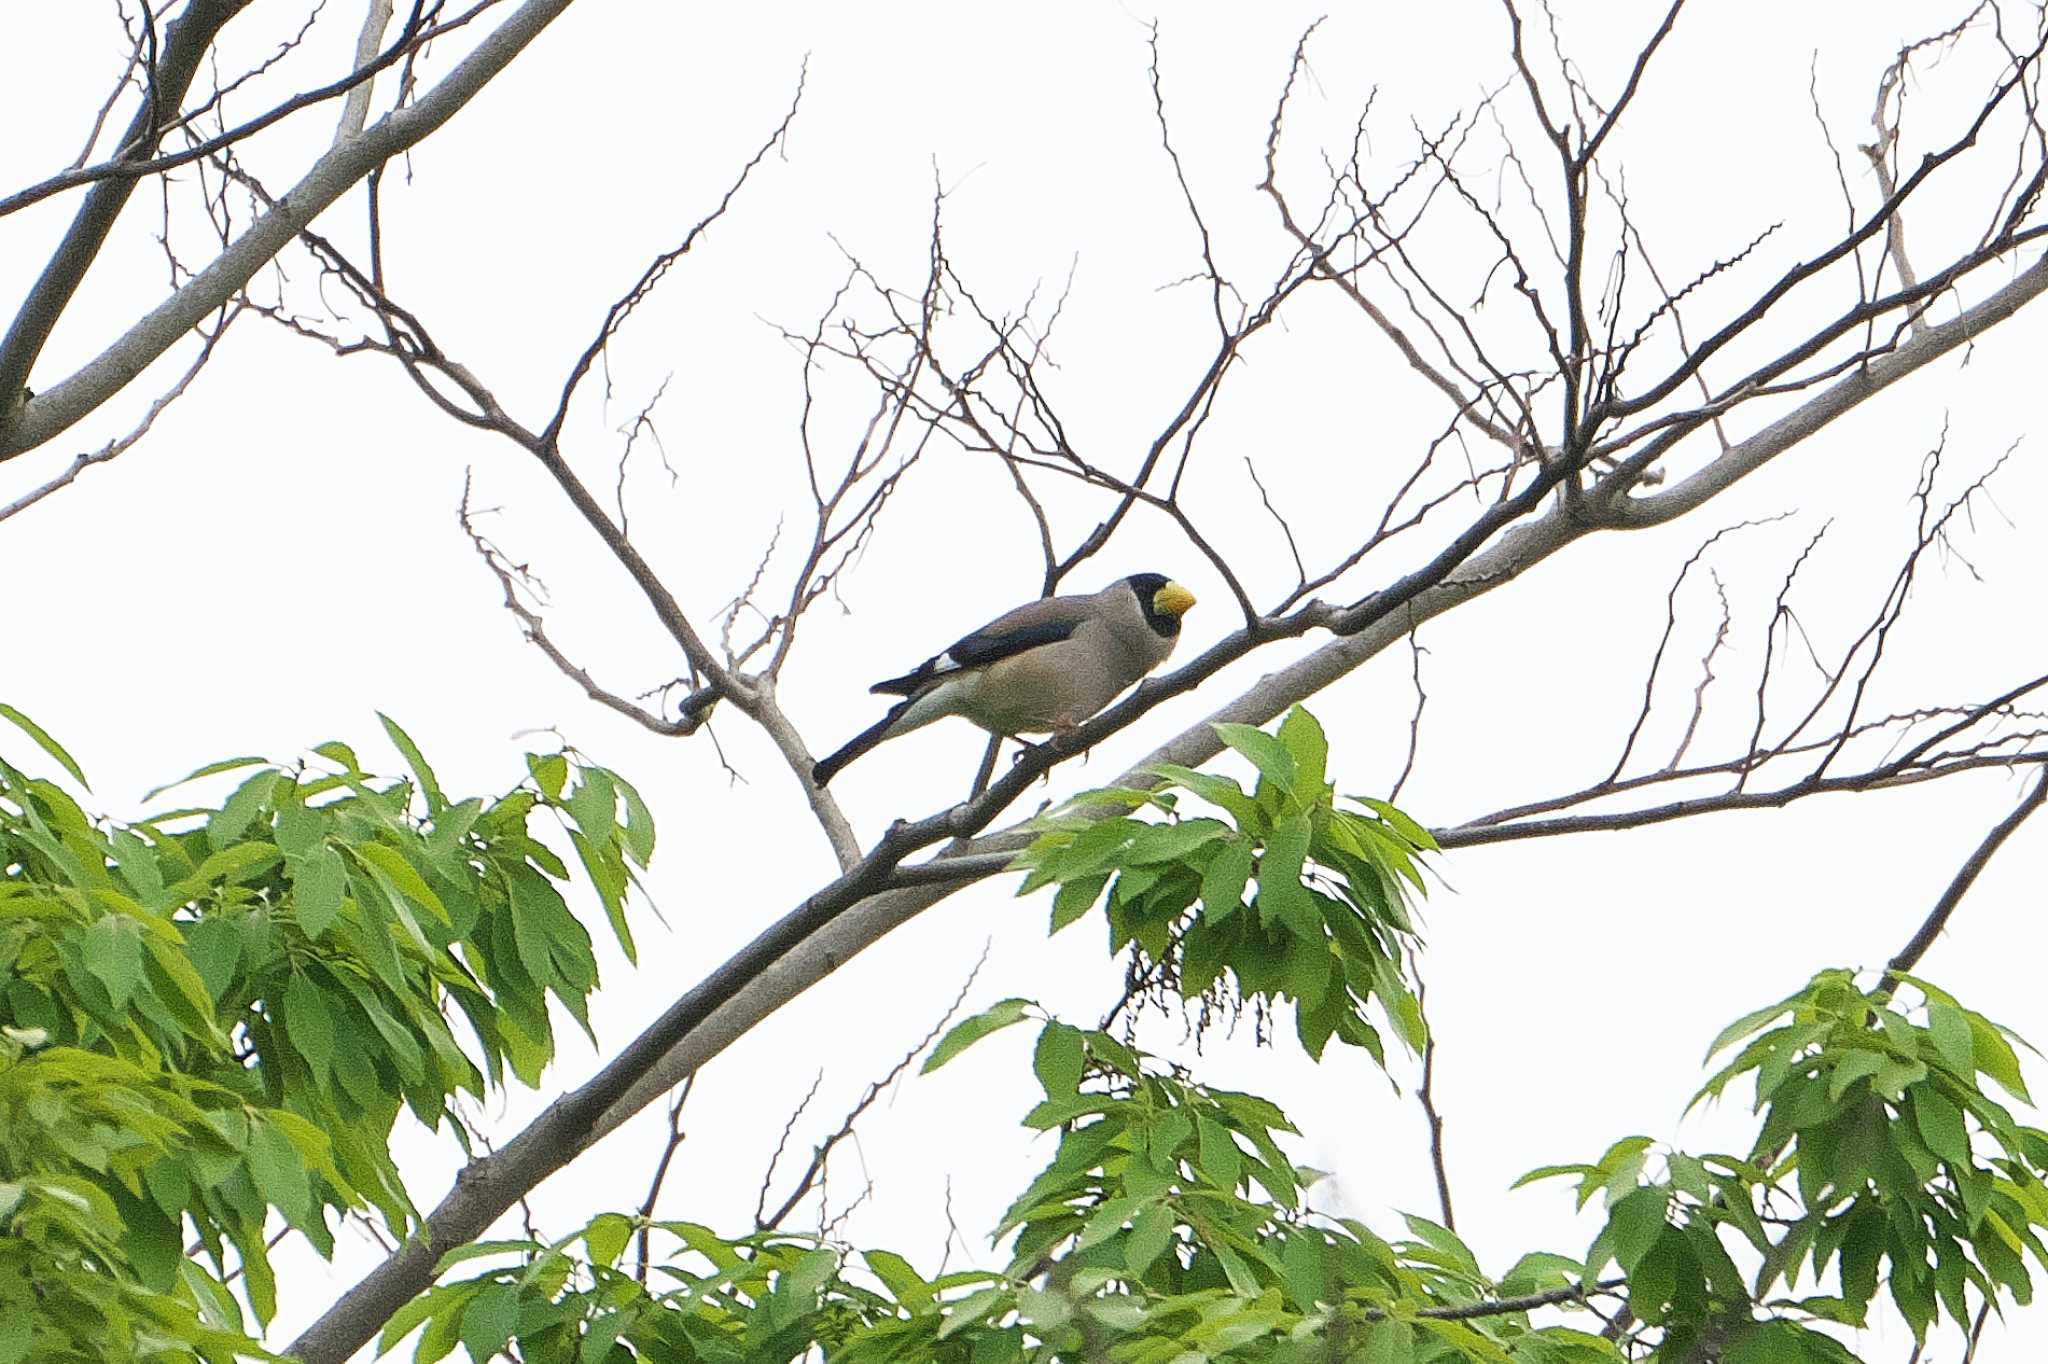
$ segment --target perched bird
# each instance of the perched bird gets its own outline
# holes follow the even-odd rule
[[[813,779],[821,788],[842,768],[882,742],[954,714],[998,735],[1065,732],[1086,720],[1164,661],[1175,646],[1183,615],[1197,600],[1186,588],[1157,573],[1127,576],[1093,595],[1042,598],[1000,616],[906,674],[874,684],[871,692],[903,696],[878,723],[814,766]]]

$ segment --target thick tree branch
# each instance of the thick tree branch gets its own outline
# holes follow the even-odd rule
[[[482,0],[454,19],[425,28],[419,26],[425,0],[417,0],[398,42],[379,55],[373,45],[389,17],[389,0],[376,0],[386,11],[380,20],[374,7],[369,18],[377,21],[375,34],[365,24],[368,52],[360,51],[350,74],[335,82],[301,93],[251,119],[207,138],[194,137],[190,146],[160,156],[122,157],[95,166],[74,168],[0,199],[0,217],[83,185],[133,182],[212,157],[310,106],[348,95],[339,129],[359,131],[376,74],[425,48],[428,43],[464,26],[501,0]],[[164,126],[159,132],[190,127],[203,111],[220,103],[219,92],[204,107]],[[236,5],[246,5],[250,0],[235,0]],[[344,140],[339,130],[335,142]]]
[[[6,437],[20,409],[17,405],[39,355],[76,290],[97,257],[137,182],[133,177],[117,177],[99,182],[86,196],[64,238],[18,310],[0,347],[0,455],[14,452]],[[160,60],[151,69],[146,97],[122,137],[116,165],[148,161],[166,128],[165,110],[178,108],[221,28],[247,5],[249,0],[195,0],[168,29]],[[226,294],[198,309],[178,331],[179,335],[227,301]]]
[[[440,81],[412,103],[389,114],[356,137],[330,150],[285,194],[203,270],[77,372],[29,400],[0,429],[0,461],[37,448],[81,420],[121,390],[200,321],[231,299],[307,225],[367,174],[442,126],[566,9],[572,0],[527,0]],[[108,181],[88,195],[88,208],[102,193],[127,192],[133,181]],[[201,1],[200,9],[241,8],[234,0]],[[25,363],[6,391],[17,391],[26,373]]]

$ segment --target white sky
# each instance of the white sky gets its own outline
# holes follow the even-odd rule
[[[1142,8],[1064,3],[1005,10],[932,4],[686,7],[639,2],[578,5],[386,182],[391,291],[526,420],[539,420],[609,301],[710,206],[785,109],[806,55],[810,81],[790,139],[612,350],[610,403],[592,386],[570,427],[578,467],[609,489],[622,425],[672,375],[658,419],[677,483],[635,454],[633,535],[702,626],[746,582],[772,530],[802,537],[796,359],[770,324],[807,329],[845,274],[844,249],[899,288],[921,283],[936,165],[951,259],[993,311],[1074,282],[1055,340],[1055,394],[1079,449],[1126,470],[1207,361],[1198,257],[1152,121]],[[437,416],[385,360],[340,359],[252,318],[144,444],[0,529],[0,691],[70,746],[109,812],[134,814],[142,791],[210,759],[346,740],[395,771],[372,711],[399,717],[454,791],[502,789],[519,779],[525,732],[554,726],[648,794],[662,830],[637,970],[612,960],[594,1013],[606,1052],[832,872],[828,850],[769,744],[731,713],[716,728],[744,784],[730,783],[705,738],[663,743],[589,703],[525,644],[453,517],[467,471],[499,543],[548,582],[550,634],[619,692],[654,687],[680,669],[631,587],[523,455]],[[1890,794],[1448,856],[1427,911],[1429,998],[1460,1230],[1497,1272],[1526,1249],[1585,1250],[1563,1184],[1505,1192],[1532,1165],[1588,1158],[1633,1131],[1708,1150],[1744,1141],[1737,1113],[1676,1121],[1719,1026],[1830,965],[1877,965],[1901,946],[1970,849],[2024,788],[1992,773]],[[1859,410],[1689,519],[1636,537],[1595,539],[1422,633],[1428,714],[1404,806],[1437,826],[1604,776],[1628,728],[1675,567],[1716,528],[1785,512],[1717,553],[1736,620],[1702,746],[1741,743],[1773,591],[1802,545],[1828,525],[1794,604],[1824,652],[1860,631],[1911,540],[1915,475],[1946,427],[1949,494],[2019,441],[1986,506],[1915,591],[1876,710],[1984,696],[2043,671],[2039,376],[2048,316],[2044,304]],[[1953,21],[1958,6],[1745,3],[1686,13],[1612,154],[1666,278],[1685,278],[1784,221],[1739,290],[1834,239],[1845,212],[1810,100],[1819,100],[1866,209],[1874,197],[1860,158],[1876,75],[1904,37]],[[798,1158],[935,1019],[989,941],[972,1008],[1015,993],[1092,1021],[1121,980],[1092,920],[1047,943],[1044,912],[992,883],[945,902],[772,1019],[702,1075],[661,1213],[742,1231],[782,1123],[822,1072],[792,1145]],[[1309,550],[1336,551],[1446,420],[1445,408],[1335,296],[1307,300],[1256,344],[1202,443],[1189,503],[1257,593],[1286,587],[1286,551],[1242,473],[1249,456]],[[876,713],[864,689],[1036,590],[1036,536],[998,469],[941,449],[909,481],[841,595],[806,625],[780,695],[815,751],[827,752]],[[834,1164],[833,1208],[874,1182],[846,1235],[936,1264],[950,1206],[971,1253],[1050,1148],[1015,1125],[1035,1092],[1025,1029],[932,1078],[901,1084]],[[1341,6],[1317,35],[1285,162],[1307,201],[1373,91],[1372,152],[1387,164],[1509,75],[1504,21],[1491,5]],[[1165,5],[1160,48],[1173,133],[1227,269],[1254,291],[1286,253],[1258,184],[1269,114],[1310,6]],[[1324,1201],[1394,1231],[1394,1209],[1435,1214],[1411,1065],[1397,1095],[1364,1058],[1335,1049],[1321,1064],[1213,1038],[1198,1074],[1277,1099],[1303,1130],[1298,1158],[1337,1175]],[[120,56],[110,5],[7,3],[0,186],[22,185],[70,161]],[[2048,1000],[2038,986],[2048,826],[2035,825],[1998,856],[1922,969],[1983,1013],[2048,1039]],[[1402,767],[1412,700],[1407,651],[1392,650],[1311,704],[1331,731],[1342,789],[1380,794]],[[834,785],[864,837],[944,803],[970,776],[981,738],[950,724],[881,750]],[[34,375],[53,384],[164,292],[148,189]],[[639,1201],[662,1134],[657,1108],[534,1198],[544,1231]],[[1157,567],[1201,594],[1182,657],[1229,628],[1223,584],[1156,518],[1079,574],[1077,589]],[[1306,645],[1247,660],[1055,776],[1052,794],[1106,778]],[[1563,8],[1563,38],[1596,90],[1612,93],[1656,10],[1582,3]],[[1,504],[131,423],[164,366],[53,447],[0,468]],[[332,1267],[304,1256],[284,1279],[281,1344],[377,1258],[352,1232]],[[0,284],[18,297],[73,209],[70,198],[0,221]],[[328,105],[244,153],[277,189],[334,124]],[[1668,755],[1712,616],[1707,584],[1692,584],[1693,623],[1651,753]],[[406,1141],[416,1200],[437,1202],[456,1154],[446,1137]],[[229,54],[268,52],[288,7],[258,6],[229,29]],[[330,80],[361,14],[340,4],[313,30]],[[1490,262],[1481,243],[1442,238],[1440,259],[1470,295]],[[1982,1358],[2037,1358],[2048,1324],[2024,1314]],[[1960,61],[1913,93],[1926,118],[1982,73]],[[857,408],[836,404],[812,428],[821,450],[849,448]],[[1895,1321],[1864,1337],[1866,1358],[1904,1361],[1910,1342]],[[320,231],[360,243],[360,195],[325,215]],[[1098,505],[1062,491],[1055,510],[1070,541]],[[599,1059],[571,1039],[555,1077],[573,1083]],[[1935,214],[1911,222],[1930,258],[1955,226]],[[1513,346],[1515,322],[1497,302],[1474,323]],[[514,1094],[500,1117],[508,1134],[544,1097]],[[313,269],[297,254],[286,265],[304,309]]]

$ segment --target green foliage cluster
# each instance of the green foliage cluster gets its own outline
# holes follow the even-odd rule
[[[180,808],[129,824],[94,819],[56,782],[0,765],[0,1360],[224,1359],[253,1350],[228,1281],[236,1277],[259,1323],[276,1311],[268,1242],[281,1224],[327,1254],[338,1214],[371,1208],[402,1238],[419,1220],[388,1149],[400,1112],[437,1127],[457,1093],[484,1094],[511,1074],[535,1084],[555,1047],[550,998],[581,1023],[598,976],[591,941],[557,889],[569,869],[528,827],[538,811],[558,813],[623,941],[628,869],[652,855],[653,827],[642,800],[618,777],[559,755],[532,758],[530,780],[503,798],[449,801],[411,738],[385,721],[414,777],[379,780],[341,743],[321,744],[316,762],[288,768],[246,758],[208,765],[187,780],[254,768],[218,808]],[[9,718],[83,785],[83,773],[53,739],[9,707]]]
[[[1829,969],[1795,994],[1736,1021],[1716,1040],[1709,1055],[1750,1039],[1694,1099],[1716,1099],[1738,1078],[1752,1078],[1762,1127],[1746,1156],[1663,1153],[1660,1177],[1646,1177],[1654,1143],[1642,1136],[1616,1143],[1596,1164],[1546,1167],[1524,1178],[1576,1177],[1581,1207],[1600,1194],[1610,1217],[1586,1258],[1590,1270],[1617,1263],[1626,1275],[1633,1314],[1664,1331],[1665,1351],[1676,1358],[1697,1339],[1728,1349],[1728,1360],[1838,1362],[1854,1356],[1801,1321],[1862,1326],[1881,1283],[1919,1340],[1944,1317],[1965,1330],[1971,1324],[1970,1289],[1981,1305],[2005,1295],[2023,1305],[2032,1299],[2027,1257],[2048,1267],[2048,1250],[2037,1228],[2048,1227],[2048,1133],[2019,1124],[1982,1084],[1985,1079],[2028,1102],[2016,1055],[2004,1030],[1925,981],[1909,976],[1861,990],[1847,971]],[[1754,1273],[1741,1273],[1720,1234],[1725,1227],[1754,1253]],[[1773,1290],[1794,1291],[1802,1275],[1817,1286],[1832,1276],[1835,1293],[1774,1299]],[[1917,991],[1918,1006],[1902,1011],[1893,997],[1900,985]],[[1752,1320],[1752,1304],[1767,1307],[1773,1318]]]
[[[479,1361],[512,1344],[528,1364],[627,1364],[631,1360],[987,1364],[1367,1361],[1371,1364],[1706,1364],[1839,1364],[1856,1359],[1843,1342],[1883,1282],[1919,1337],[1987,1302],[2029,1299],[2025,1254],[2041,1260],[2043,1134],[2018,1125],[1983,1082],[2026,1098],[2013,1049],[1996,1026],[1918,980],[1919,1007],[1901,1012],[1887,983],[1860,990],[1850,972],[1826,971],[1802,992],[1738,1021],[1713,1049],[1748,1041],[1700,1093],[1703,1100],[1753,1076],[1761,1124],[1747,1156],[1693,1156],[1630,1137],[1592,1164],[1546,1167],[1527,1178],[1575,1177],[1581,1208],[1600,1197],[1607,1217],[1584,1256],[1532,1251],[1495,1278],[1450,1229],[1411,1215],[1401,1239],[1313,1210],[1314,1178],[1285,1154],[1293,1126],[1260,1097],[1210,1088],[1109,1033],[1048,1018],[1028,999],[1007,999],[956,1025],[930,1052],[929,1072],[1001,1029],[1039,1020],[1032,1067],[1045,1094],[1023,1120],[1055,1141],[1050,1163],[1017,1197],[994,1234],[1008,1249],[1003,1267],[923,1276],[902,1255],[776,1232],[723,1240],[704,1226],[607,1215],[555,1244],[504,1242],[449,1257],[450,1268],[480,1253],[498,1261],[423,1298],[385,1334],[387,1348],[422,1327],[415,1358],[436,1361],[464,1343]],[[1223,739],[1259,770],[1254,791],[1215,775],[1167,768],[1163,790],[1088,792],[1023,855],[1026,891],[1055,886],[1054,932],[1103,905],[1113,952],[1131,946],[1191,998],[1224,982],[1261,1003],[1292,1002],[1301,1044],[1313,1055],[1333,1036],[1383,1055],[1364,1008],[1372,1002],[1412,1048],[1425,1038],[1407,974],[1415,937],[1405,898],[1422,887],[1417,858],[1435,846],[1408,817],[1380,802],[1337,803],[1320,727],[1298,710],[1273,733],[1222,726]],[[1606,1319],[1591,1331],[1531,1317],[1545,1308],[1578,1313],[1597,1303]],[[620,1253],[643,1230],[657,1243],[651,1263],[628,1270]],[[1180,794],[1192,793],[1224,816],[1184,816]]]
[[[1081,918],[1105,893],[1113,952],[1132,944],[1151,962],[1165,962],[1184,997],[1199,996],[1226,980],[1243,999],[1293,1002],[1299,1040],[1311,1056],[1320,1057],[1332,1034],[1386,1062],[1383,1041],[1365,1011],[1374,1000],[1400,1039],[1418,1052],[1425,1041],[1422,1014],[1408,983],[1407,960],[1416,934],[1407,910],[1407,894],[1425,887],[1416,858],[1437,848],[1428,832],[1387,802],[1358,797],[1343,809],[1327,776],[1328,740],[1312,714],[1295,706],[1273,734],[1239,723],[1215,726],[1222,741],[1251,762],[1259,775],[1251,793],[1229,777],[1168,764],[1155,769],[1165,785],[1155,790],[1094,790],[1069,803],[1081,810],[1045,821],[1050,827],[1018,860],[1029,872],[1019,894],[1057,884],[1051,922],[1054,932]],[[1128,815],[1101,818],[1104,805],[1153,806],[1170,817],[1156,824]],[[1184,790],[1225,816],[1182,817],[1177,806]]]
[[[772,1229],[730,1238],[700,1224],[603,1212],[561,1240],[496,1240],[451,1250],[440,1283],[387,1323],[384,1349],[413,1336],[415,1360],[516,1358],[528,1364],[750,1364],[823,1357],[837,1364],[1302,1364],[1341,1359],[1377,1364],[1841,1364],[1881,1290],[1921,1340],[2032,1295],[2031,1262],[2048,1267],[2048,1139],[1992,1095],[2030,1103],[2010,1034],[1924,981],[1831,971],[1729,1027],[1708,1054],[1733,1053],[1694,1102],[1752,1083],[1757,1132],[1746,1153],[1694,1155],[1631,1136],[1591,1163],[1539,1168],[1522,1182],[1564,1176],[1605,1216],[1584,1256],[1534,1251],[1494,1276],[1450,1229],[1411,1215],[1396,1238],[1314,1208],[1315,1174],[1289,1159],[1290,1121],[1264,1098],[1213,1088],[1123,1039],[1009,998],[954,1026],[926,1058],[930,1072],[1002,1029],[1037,1022],[1032,1067],[1044,1095],[1023,1118],[1053,1149],[994,1232],[1003,1264],[925,1275],[901,1254]],[[652,820],[623,779],[561,756],[530,759],[530,781],[498,800],[448,801],[411,739],[390,727],[413,777],[380,782],[339,744],[319,748],[320,767],[219,763],[195,776],[255,766],[225,803],[122,825],[89,819],[57,784],[0,766],[0,1338],[0,1362],[134,1359],[221,1363],[258,1354],[227,1285],[232,1269],[260,1320],[274,1305],[264,1237],[279,1223],[324,1249],[337,1211],[374,1207],[400,1235],[417,1223],[386,1146],[401,1113],[438,1125],[455,1094],[538,1077],[552,1053],[551,1005],[581,1022],[596,975],[590,940],[555,889],[569,871],[530,830],[542,810],[557,816],[629,955],[623,897],[653,849]],[[1385,1063],[1381,1026],[1414,1049],[1426,1039],[1409,972],[1427,834],[1391,805],[1336,797],[1321,727],[1298,709],[1274,733],[1221,727],[1258,772],[1256,786],[1171,767],[1160,790],[1094,792],[1052,819],[1022,859],[1026,890],[1055,887],[1055,932],[1102,904],[1112,953],[1129,948],[1188,999],[1231,990],[1265,1008],[1290,1003],[1310,1055],[1337,1037]],[[16,713],[3,711],[74,773],[64,752]],[[1592,1330],[1539,1314],[1600,1309]],[[1184,814],[1189,793],[1223,816]]]
[[[1620,1358],[1604,1340],[1560,1325],[1533,1329],[1525,1311],[1462,1315],[1505,1292],[1533,1293],[1563,1285],[1570,1261],[1534,1256],[1495,1284],[1455,1234],[1421,1218],[1408,1218],[1410,1238],[1388,1242],[1357,1221],[1316,1216],[1304,1204],[1312,1174],[1291,1164],[1275,1137],[1295,1130],[1265,1099],[1196,1085],[1106,1033],[1048,1020],[1040,1033],[1033,1065],[1047,1095],[1024,1123],[1060,1135],[1052,1162],[1017,1199],[996,1233],[1011,1245],[1007,1267],[925,1277],[893,1251],[859,1252],[777,1232],[724,1241],[702,1226],[604,1215],[563,1242],[495,1242],[451,1254],[448,1267],[485,1255],[505,1262],[436,1289],[389,1325],[386,1348],[424,1323],[414,1360],[432,1364],[462,1344],[480,1361],[516,1338],[520,1359],[536,1364],[655,1359],[683,1364],[779,1364],[820,1348],[836,1364],[1021,1364],[1029,1360],[1204,1361],[1423,1360],[1595,1364]],[[1001,1026],[1033,1016],[1021,1001],[1007,1001],[957,1027],[933,1058],[939,1065]],[[643,1226],[673,1250],[640,1272],[619,1264],[631,1236]]]

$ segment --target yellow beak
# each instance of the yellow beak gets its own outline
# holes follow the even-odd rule
[[[1156,611],[1176,617],[1181,616],[1196,603],[1197,599],[1189,590],[1176,582],[1169,581],[1154,594],[1153,607]]]

